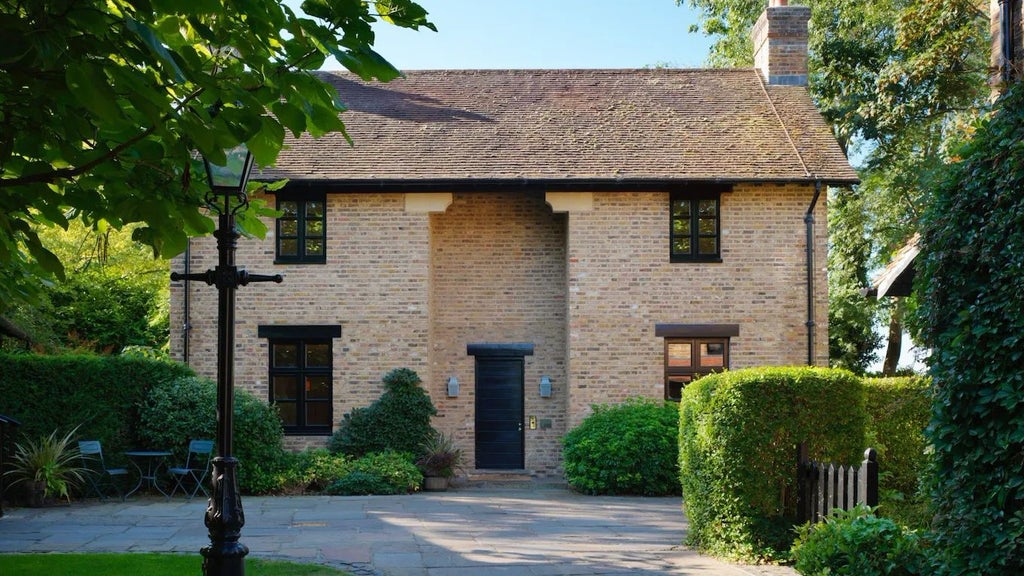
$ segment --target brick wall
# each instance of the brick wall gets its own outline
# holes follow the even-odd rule
[[[565,431],[565,305],[565,215],[553,213],[545,203],[543,193],[516,193],[455,194],[453,203],[445,213],[431,215],[431,228],[433,269],[431,275],[431,362],[433,387],[431,393],[440,412],[438,427],[454,432],[467,453],[468,462],[474,462],[474,358],[466,355],[468,343],[507,343],[526,342],[534,344],[534,355],[525,357],[525,415],[550,423],[550,427],[525,430],[526,469],[539,476],[560,475],[561,449],[560,440]],[[443,389],[449,376],[457,376],[462,389],[458,398],[447,398]],[[541,399],[537,389],[542,375],[547,375],[553,383],[553,396]]]
[[[663,397],[664,340],[653,335],[657,323],[706,324],[739,324],[740,335],[731,340],[730,357],[732,369],[764,365],[806,365],[806,268],[804,215],[813,195],[813,187],[792,185],[740,186],[721,197],[722,263],[670,263],[668,254],[669,202],[667,193],[594,194],[594,210],[570,214],[568,245],[569,269],[569,427],[578,424],[593,403],[618,402],[632,396]],[[816,363],[827,364],[827,289],[825,272],[826,218],[823,194],[816,210]]]
[[[444,213],[406,213],[403,194],[329,194],[327,265],[274,265],[274,240],[240,239],[237,262],[254,273],[283,273],[284,284],[254,284],[239,289],[237,299],[236,385],[267,399],[267,341],[257,337],[258,325],[341,324],[342,336],[334,342],[334,418],[378,398],[382,374],[403,365],[419,372],[440,414],[434,425],[456,435],[473,463],[474,358],[466,354],[467,343],[534,343],[534,355],[525,357],[525,414],[551,426],[525,431],[527,469],[539,476],[561,474],[561,436],[587,414],[592,403],[616,402],[637,395],[659,398],[663,395],[663,340],[653,335],[656,323],[739,324],[739,336],[731,340],[731,367],[806,363],[805,213],[814,191],[809,185],[742,185],[721,196],[722,264],[670,263],[668,255],[669,193],[594,193],[591,209],[554,214],[543,193],[458,193]],[[190,363],[200,374],[216,377],[216,290],[198,282],[191,286]],[[826,221],[823,194],[816,213],[817,363],[827,364]],[[182,358],[183,283],[172,283],[172,356]],[[192,272],[203,271],[216,265],[214,239],[193,240]],[[324,437],[289,437],[289,446],[323,445]],[[551,377],[553,397],[541,399],[537,389],[542,374]],[[445,387],[450,376],[460,379],[460,396],[448,399]],[[180,257],[172,269],[183,271]]]
[[[405,213],[403,194],[328,195],[326,265],[274,265],[274,241],[272,231],[265,240],[240,239],[236,262],[254,273],[284,273],[284,284],[251,284],[237,290],[235,386],[247,388],[261,398],[269,398],[267,376],[269,351],[267,341],[257,337],[258,325],[338,324],[343,328],[341,338],[334,340],[334,421],[355,407],[368,405],[382,393],[381,377],[392,368],[409,367],[428,380],[428,345],[429,215]],[[216,378],[216,289],[195,282],[191,289],[191,318],[190,363],[199,374]],[[192,271],[203,271],[216,265],[215,242],[211,237],[192,241]],[[182,284],[172,283],[172,328],[181,327]],[[322,445],[327,438],[288,437],[291,446]],[[181,332],[172,330],[172,356],[181,359]],[[181,271],[184,263],[180,258],[173,263],[173,270]]]

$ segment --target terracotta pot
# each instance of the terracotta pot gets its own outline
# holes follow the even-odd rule
[[[428,476],[424,478],[424,491],[446,491],[448,487],[449,481],[446,477]]]

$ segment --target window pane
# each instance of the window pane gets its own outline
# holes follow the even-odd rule
[[[306,236],[323,236],[323,220],[306,220]]]
[[[667,345],[668,351],[668,366],[673,367],[688,367],[692,365],[692,346],[690,342],[684,343],[670,343]]]
[[[675,254],[687,255],[691,254],[691,238],[675,238],[672,242],[672,252]]]
[[[284,367],[298,367],[298,344],[274,344],[272,354],[273,362],[273,366],[277,368]]]
[[[325,375],[321,376],[308,376],[305,381],[306,395],[307,400],[330,400],[331,394],[330,378]]]
[[[675,200],[672,204],[672,216],[675,218],[689,219],[691,214],[691,204],[689,200],[682,199],[680,200]]]
[[[713,237],[706,238],[702,237],[699,242],[699,250],[701,255],[713,255],[718,253],[717,239]]]
[[[282,212],[284,217],[294,217],[298,216],[298,206],[297,202],[293,201],[281,201],[278,206],[279,210]]]
[[[708,218],[699,218],[699,233],[703,236],[715,236],[717,233],[717,220]]]
[[[306,404],[306,426],[323,426],[327,427],[331,426],[331,405],[327,402],[312,402]]]
[[[286,219],[280,219],[280,234],[282,237],[286,236],[293,237],[297,236],[298,232],[298,225],[296,220]]]
[[[305,246],[306,246],[305,253],[307,255],[323,255],[323,244],[322,240],[316,239],[307,239]]]
[[[284,426],[294,426],[298,425],[297,418],[297,404],[293,402],[278,402],[277,404],[279,415]]]
[[[322,343],[324,344],[306,344],[306,367],[329,367],[331,358],[330,355],[330,344]]]
[[[724,367],[725,345],[720,343],[700,343],[700,367],[705,368]]]
[[[678,235],[689,235],[691,232],[691,221],[688,219],[678,219],[672,221],[673,227],[673,234]]]
[[[681,398],[682,390],[691,380],[690,376],[683,375],[681,376],[672,376],[668,378],[666,389],[666,399],[670,400],[679,401]]]
[[[295,239],[279,239],[279,255],[284,256],[298,256],[298,241]]]
[[[297,399],[298,391],[298,378],[295,376],[275,376],[273,380],[273,397],[274,401],[288,401]]]
[[[323,202],[317,201],[306,201],[306,218],[322,218],[324,205]]]
[[[713,199],[703,199],[699,201],[699,216],[703,218],[708,217],[717,217],[717,201]]]

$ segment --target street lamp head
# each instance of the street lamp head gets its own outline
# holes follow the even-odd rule
[[[224,165],[213,164],[205,155],[203,159],[212,196],[224,196],[225,211],[228,211],[228,199],[232,197],[240,197],[243,205],[247,204],[245,190],[253,162],[253,156],[244,143],[243,143],[225,151],[226,161]],[[208,203],[216,206],[216,200]],[[236,211],[240,208],[236,206],[232,211]]]

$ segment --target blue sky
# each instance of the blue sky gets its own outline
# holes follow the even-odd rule
[[[424,29],[413,31],[385,24],[376,27],[376,50],[400,69],[617,68],[638,68],[661,65],[685,68],[701,67],[706,60],[710,39],[699,33],[688,33],[689,26],[697,21],[696,13],[687,6],[677,6],[673,0],[419,0],[438,29],[437,33]],[[339,68],[336,63],[325,68]]]

